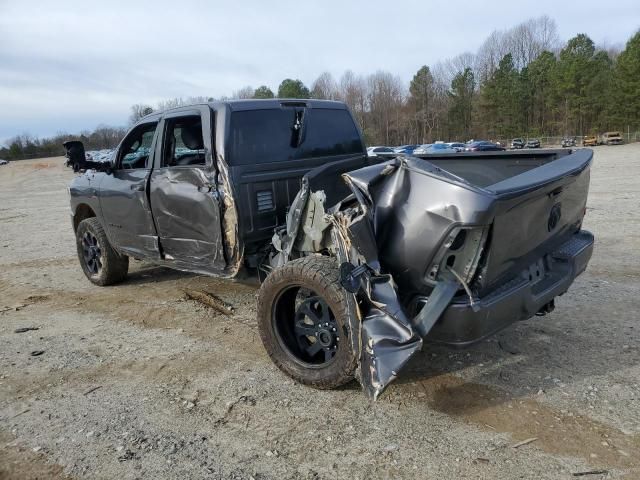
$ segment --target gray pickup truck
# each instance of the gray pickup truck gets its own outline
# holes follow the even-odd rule
[[[276,99],[220,102],[184,107],[144,117],[129,131],[108,163],[87,162],[80,142],[65,143],[70,164],[81,173],[70,183],[71,215],[81,267],[90,282],[104,286],[126,279],[129,256],[182,270],[232,278],[242,270],[258,275],[262,283],[258,294],[257,319],[262,341],[274,364],[297,381],[320,388],[333,388],[357,378],[368,395],[376,399],[425,341],[466,347],[515,322],[552,311],[555,297],[564,294],[577,276],[585,269],[593,251],[593,235],[581,229],[586,207],[592,152],[587,149],[457,153],[439,155],[368,157],[359,131],[347,107],[339,102]]]

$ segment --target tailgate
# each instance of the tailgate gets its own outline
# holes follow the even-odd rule
[[[544,269],[544,262],[539,262],[543,257],[556,249],[580,229],[586,206],[592,156],[592,151],[583,149],[526,172],[485,188],[496,194],[497,198],[496,213],[484,268],[480,282],[485,291],[512,278],[531,266],[541,275],[540,269]]]

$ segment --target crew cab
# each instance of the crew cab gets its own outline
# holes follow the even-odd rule
[[[184,107],[146,116],[131,128],[116,150],[111,162],[105,164],[91,163],[94,168],[75,178],[70,187],[72,219],[76,232],[83,220],[93,217],[99,222],[109,243],[120,259],[131,257],[159,262],[166,266],[224,276],[234,276],[245,260],[253,265],[269,243],[275,227],[284,223],[287,210],[299,188],[301,176],[315,167],[338,159],[355,168],[365,164],[366,154],[359,132],[348,109],[339,102],[267,100],[263,101],[234,101]],[[112,268],[100,268],[97,264],[85,265],[85,272],[92,282],[103,285],[122,280],[126,273],[123,259]],[[66,146],[72,157],[78,142],[71,142]],[[75,154],[83,159],[83,151]]]
[[[472,344],[517,321],[553,311],[555,297],[566,292],[576,276],[585,269],[592,253],[593,236],[580,228],[586,207],[592,151],[586,150],[487,151],[368,157],[359,131],[346,105],[336,101],[273,99],[219,102],[185,107],[146,116],[131,128],[108,163],[87,161],[80,142],[66,142],[68,161],[82,172],[70,184],[71,216],[81,268],[92,283],[105,286],[126,279],[129,256],[186,271],[230,277],[245,269],[263,280],[258,294],[257,319],[261,339],[274,364],[297,381],[320,388],[334,388],[357,377],[370,397],[376,398],[426,340],[460,347]]]

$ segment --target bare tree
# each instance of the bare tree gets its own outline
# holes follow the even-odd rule
[[[351,70],[345,71],[340,80],[338,90],[338,99],[343,101],[348,105],[355,117],[363,132],[367,135],[366,114],[368,110],[368,90],[367,84],[362,76],[356,76]]]
[[[450,85],[453,79],[458,73],[463,72],[469,67],[476,77],[478,74],[477,68],[478,58],[476,54],[469,52],[465,52],[452,58],[436,63],[431,70],[435,81],[444,86],[445,90]]]
[[[185,98],[179,97],[158,102],[157,107],[157,111],[163,111],[168,110],[174,108],[185,106],[206,103],[214,100],[213,98],[204,96],[194,96]]]
[[[491,77],[497,68],[500,61],[508,52],[509,47],[505,41],[505,33],[502,31],[494,30],[483,43],[477,53],[477,72],[482,84]]]
[[[254,94],[255,91],[253,87],[249,86],[246,86],[241,89],[233,93],[231,97],[233,99],[249,99],[253,98]]]
[[[153,110],[151,106],[143,104],[136,104],[131,106],[131,113],[129,119],[130,124],[133,124],[145,116],[153,112]]]
[[[516,26],[505,32],[504,37],[504,41],[513,57],[515,67],[520,70],[538,57],[544,50],[553,51],[558,50],[559,42],[559,38],[555,21],[545,15],[530,19]]]
[[[399,121],[400,113],[403,107],[404,93],[403,83],[398,76],[394,76],[389,72],[379,71],[370,75],[367,80],[368,86],[368,100],[372,125],[377,138],[384,139],[384,143],[390,145],[395,143],[399,143],[401,137]]]
[[[511,53],[516,68],[520,70],[534,60],[544,51],[558,52],[560,41],[555,21],[546,15],[527,20],[507,30],[497,30],[493,31],[478,50],[476,67],[473,71],[482,84],[493,75],[500,61],[506,54]]]
[[[313,83],[311,93],[312,98],[321,99],[335,100],[339,98],[338,86],[330,72],[323,72]]]

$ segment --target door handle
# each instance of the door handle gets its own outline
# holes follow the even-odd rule
[[[134,191],[143,192],[145,191],[145,185],[135,184],[134,185],[130,185],[130,189]]]

